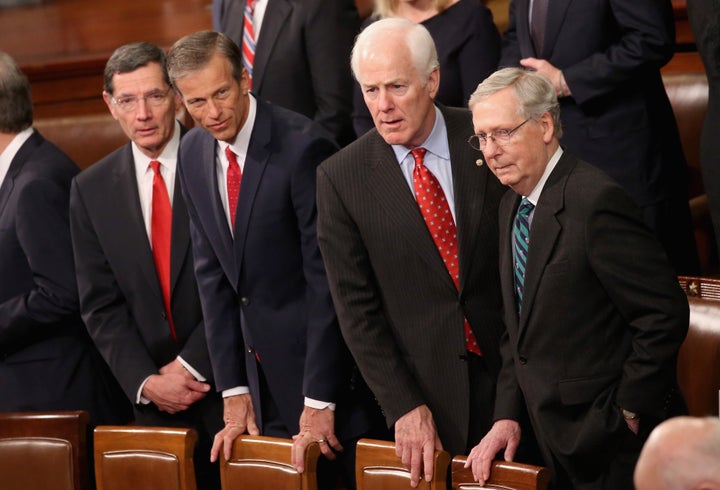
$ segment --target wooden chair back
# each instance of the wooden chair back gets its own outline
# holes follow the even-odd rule
[[[717,416],[720,392],[720,320],[720,279],[681,276],[679,280],[681,286],[686,292],[690,309],[690,320],[688,334],[680,349],[677,370],[678,382],[687,404],[691,416]]]
[[[98,426],[94,432],[94,455],[97,490],[138,490],[142,489],[165,490],[196,490],[196,483],[193,456],[194,448],[197,441],[197,433],[194,429],[132,426]]]
[[[515,462],[493,461],[489,480],[482,487],[475,482],[471,470],[464,467],[467,458],[463,456],[456,456],[451,462],[452,490],[492,489],[513,490],[547,490],[550,482],[550,472],[547,468]]]
[[[89,483],[87,445],[87,427],[89,416],[86,411],[68,411],[66,412],[20,412],[0,413],[0,487],[7,490],[87,490]]]
[[[307,448],[304,460],[305,471],[301,474],[297,472],[291,462],[292,440],[265,436],[242,435],[234,441],[231,457],[228,461],[222,455],[220,466],[221,483],[223,490],[234,490],[246,488],[256,490],[317,490],[317,464],[321,453],[318,443],[313,443]]]
[[[410,489],[410,472],[396,455],[394,443],[390,442],[370,439],[360,439],[357,444],[356,463],[356,476],[357,490],[405,490]],[[433,479],[429,482],[423,480],[418,488],[429,490],[447,490],[446,480],[450,457],[448,452],[435,450],[433,469]]]

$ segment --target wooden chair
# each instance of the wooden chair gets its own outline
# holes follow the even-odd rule
[[[370,439],[360,439],[357,444],[356,461],[356,476],[357,490],[403,490],[410,489],[410,472],[396,455],[394,443],[390,442]],[[435,451],[433,470],[433,479],[429,482],[423,480],[418,488],[433,490],[445,490],[447,486],[446,481],[448,468],[450,461],[450,455],[445,451]]]
[[[690,309],[690,322],[687,336],[680,349],[677,372],[679,385],[687,403],[690,415],[697,416],[717,416],[719,412],[718,408],[720,388],[720,321],[720,279],[681,276],[679,280],[681,286],[686,292]]]
[[[69,411],[67,412],[26,412],[0,413],[0,487],[6,490],[87,490],[89,482],[87,451],[87,427],[89,416],[86,411]]]
[[[196,490],[196,484],[193,457],[193,453],[197,438],[197,433],[194,429],[179,428],[125,426],[98,426],[94,433],[94,455],[97,490],[139,490],[143,489],[162,490]]]
[[[467,458],[463,456],[455,456],[451,462],[452,490],[492,489],[515,490],[547,490],[551,479],[550,472],[547,468],[514,462],[498,461],[493,461],[489,480],[482,486],[475,482],[471,470],[464,468]]]
[[[244,435],[239,437],[234,441],[231,457],[228,461],[221,455],[220,471],[222,488],[226,490],[248,489],[257,490],[317,490],[317,464],[321,453],[318,443],[313,443],[307,448],[304,460],[305,471],[301,474],[297,472],[291,462],[292,440],[280,438],[261,436]]]

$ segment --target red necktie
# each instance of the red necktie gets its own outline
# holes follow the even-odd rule
[[[244,12],[243,30],[242,45],[241,44],[243,66],[247,69],[249,77],[249,83],[248,88],[252,89],[252,80],[255,50],[255,37],[253,21],[254,7],[254,0],[246,0]]]
[[[160,162],[151,160],[150,165],[154,173],[152,199],[151,236],[152,251],[157,275],[160,283],[166,315],[173,339],[177,340],[171,309],[170,294],[170,255],[171,245],[172,211],[167,189],[160,171]]]
[[[415,163],[413,174],[413,183],[418,205],[432,237],[450,275],[457,289],[459,286],[459,267],[456,226],[444,193],[437,179],[422,162],[426,153],[426,148],[417,148],[411,151]],[[465,342],[467,350],[476,354],[482,355],[468,321],[464,319]]]
[[[242,174],[235,154],[228,145],[225,151],[229,164],[227,174],[227,189],[229,212],[233,231],[234,233],[235,218]]]

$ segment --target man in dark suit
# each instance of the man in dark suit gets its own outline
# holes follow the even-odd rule
[[[603,170],[619,183],[642,209],[644,220],[658,237],[678,274],[694,274],[700,271],[687,195],[687,167],[674,116],[661,78],[660,69],[674,55],[674,19],[670,0],[605,0],[589,2],[573,2],[569,0],[511,0],[509,27],[504,34],[500,66],[522,66],[546,76],[554,85],[560,102],[562,122],[565,129],[561,143],[579,157]]]
[[[358,376],[353,374],[350,354],[342,342],[316,238],[315,171],[317,164],[337,150],[318,126],[305,117],[257,99],[248,92],[248,73],[241,65],[238,47],[226,35],[204,30],[180,39],[170,50],[167,61],[171,79],[197,125],[182,141],[180,171],[188,206],[199,291],[203,307],[208,344],[217,384],[224,396],[225,428],[216,436],[211,455],[216,460],[220,449],[229,454],[233,439],[244,432],[289,438],[296,435],[292,460],[301,472],[304,447],[316,441],[329,460],[345,448],[348,486],[354,482],[354,439],[367,432],[372,399],[366,399]]]
[[[503,448],[505,459],[512,459],[521,434],[518,422],[526,411],[547,466],[553,470],[557,489],[631,489],[633,468],[644,439],[658,422],[685,409],[675,376],[677,354],[688,328],[688,305],[675,274],[656,238],[643,222],[641,212],[623,189],[603,172],[561,149],[558,140],[562,134],[558,103],[552,84],[543,76],[517,68],[507,68],[492,75],[478,86],[470,101],[475,131],[474,141],[501,182],[511,187],[500,204],[500,272],[506,330],[501,345],[503,367],[499,376],[493,428],[468,457],[475,476],[483,483],[488,477],[491,459]]]
[[[206,458],[214,435],[222,426],[222,400],[211,388],[213,374],[208,353],[194,273],[187,212],[176,174],[177,157],[182,129],[175,116],[181,102],[171,89],[165,66],[165,52],[153,44],[142,42],[122,46],[113,53],[105,67],[103,97],[110,111],[131,141],[82,172],[74,181],[70,198],[71,226],[82,314],[88,329],[134,407],[136,423],[140,425],[191,427],[199,432],[195,461],[199,489],[219,489],[219,469]],[[166,205],[166,228],[162,228],[163,201]]]
[[[251,87],[254,95],[306,116],[321,124],[338,144],[344,146],[355,138],[351,120],[352,104],[352,78],[347,63],[354,38],[359,30],[359,19],[354,0],[240,0],[213,0],[213,28],[227,35],[241,47],[247,33],[244,29],[244,12],[251,4],[255,45],[254,60],[251,64]]]
[[[376,128],[323,163],[318,169],[318,236],[343,334],[364,376],[383,409],[388,426],[393,426],[398,454],[411,469],[413,485],[417,485],[421,474],[430,479],[434,448],[444,448],[455,454],[465,453],[490,428],[496,376],[500,366],[498,346],[502,328],[497,261],[497,205],[504,190],[465,140],[472,131],[469,111],[434,106],[440,73],[434,42],[425,28],[404,19],[388,19],[373,23],[360,34],[353,50],[352,64]],[[444,220],[443,231],[424,212],[431,210],[415,201],[442,203]],[[432,182],[435,199],[426,195]]]
[[[33,129],[33,111],[29,82],[9,55],[0,51],[0,187],[0,411],[85,410],[90,413],[91,425],[128,422],[130,415],[129,405],[105,363],[93,345],[79,315],[77,294],[67,210],[71,179],[80,170],[67,156]]]

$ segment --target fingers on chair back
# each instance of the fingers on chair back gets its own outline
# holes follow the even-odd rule
[[[317,490],[317,465],[320,454],[320,449],[317,443],[311,444],[306,450],[304,461],[304,472],[301,474],[297,472],[291,462],[292,448],[292,440],[265,436],[242,435],[234,441],[231,457],[228,461],[222,455],[220,466],[222,488],[226,490],[249,488],[256,490]]]
[[[197,433],[194,429],[179,428],[125,426],[97,426],[94,435],[94,455],[97,490],[138,490],[142,489],[165,490],[196,490],[193,453],[197,438]]]
[[[470,468],[464,468],[467,458],[463,456],[455,456],[452,461],[451,468],[452,490],[468,490],[485,488],[490,489],[519,490],[547,490],[550,482],[550,473],[547,468],[515,462],[496,461],[492,462],[491,474],[489,479],[483,487],[475,482]]]
[[[370,439],[362,439],[357,442],[356,465],[356,474],[357,490],[392,490],[399,489],[406,490],[410,488],[410,472],[396,454],[394,443]],[[445,490],[447,486],[446,481],[448,468],[450,461],[449,452],[436,450],[434,455],[433,474],[432,481],[428,482],[423,480],[419,488],[434,490]]]
[[[84,411],[69,411],[67,412],[22,412],[0,413],[0,487],[7,490],[88,490],[87,431],[89,414]]]

